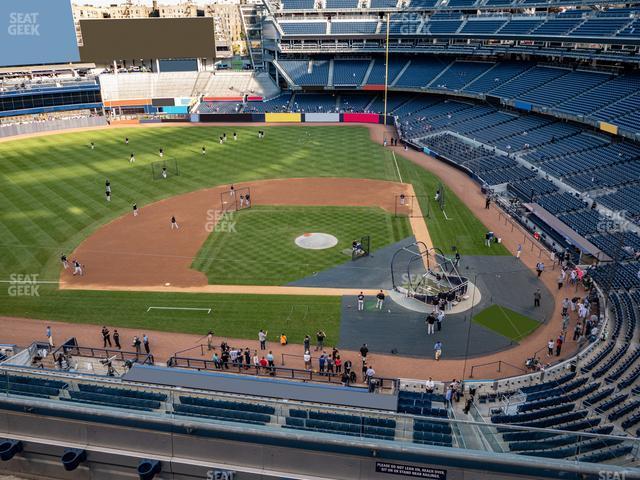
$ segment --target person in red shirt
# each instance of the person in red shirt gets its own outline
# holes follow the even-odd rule
[[[268,363],[265,357],[264,356],[260,359],[260,363],[259,361],[261,367],[266,368],[268,365]]]
[[[335,365],[336,373],[339,374],[341,373],[342,369],[342,361],[340,357],[340,355],[337,355],[335,359]]]
[[[556,341],[556,356],[558,356],[560,355],[563,342],[562,336],[559,336]]]

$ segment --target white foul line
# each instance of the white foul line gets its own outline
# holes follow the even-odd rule
[[[398,175],[400,182],[400,183],[404,183],[401,176],[398,165],[394,150],[392,152],[393,158]]]
[[[199,311],[207,311],[207,314],[210,314],[212,309],[210,308],[201,308],[179,307],[165,307],[155,306],[152,306],[148,307],[147,312],[148,312],[153,309],[160,310],[178,310]]]

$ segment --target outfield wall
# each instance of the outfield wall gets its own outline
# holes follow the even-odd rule
[[[333,113],[251,113],[225,114],[209,114],[202,113],[198,114],[192,114],[190,118],[192,123],[232,123],[236,122],[253,123],[358,123],[381,124],[394,125],[394,118],[388,114],[385,123],[383,115],[375,114]]]
[[[94,127],[107,126],[107,122],[106,117],[100,116],[94,117],[87,117],[72,119],[65,119],[49,120],[45,122],[37,122],[21,124],[14,124],[6,126],[0,126],[0,137],[2,138],[20,135],[25,135],[60,130]]]

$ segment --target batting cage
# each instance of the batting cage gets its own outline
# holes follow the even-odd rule
[[[456,266],[454,259],[447,257],[439,248],[429,248],[422,242],[417,242],[401,248],[393,255],[391,263],[391,272],[393,289],[404,294],[429,304],[440,298],[455,298],[466,293],[468,286],[468,279],[460,275]]]
[[[394,201],[394,212],[396,217],[403,216],[414,218],[425,217],[430,218],[431,199],[425,195],[414,195],[396,194]]]
[[[152,176],[153,180],[164,179],[174,176],[179,176],[179,172],[178,163],[174,158],[169,160],[164,160],[156,161],[151,163],[152,172]]]
[[[359,258],[366,257],[370,255],[370,246],[371,248],[370,240],[370,236],[364,236],[357,240],[352,241],[352,260],[356,260]]]
[[[250,187],[240,187],[221,192],[220,197],[220,205],[222,211],[236,211],[251,208],[254,199],[252,198]]]

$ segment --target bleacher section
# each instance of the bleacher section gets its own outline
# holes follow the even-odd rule
[[[238,97],[245,95],[267,98],[271,98],[279,93],[279,89],[268,74],[263,73],[245,72],[233,72],[171,72],[158,74],[154,73],[124,73],[116,75],[110,74],[100,76],[100,85],[104,102],[161,98]]]

